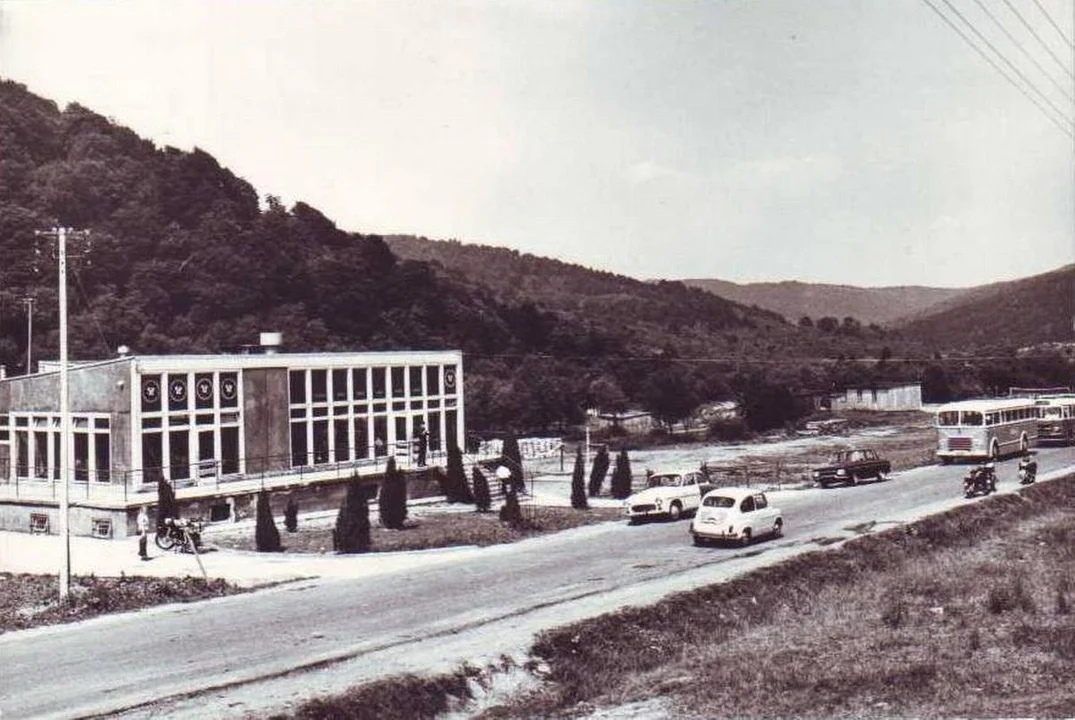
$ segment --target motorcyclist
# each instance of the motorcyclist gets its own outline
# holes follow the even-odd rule
[[[1030,450],[1026,450],[1019,461],[1018,471],[1021,483],[1026,484],[1032,483],[1036,480],[1037,463]]]

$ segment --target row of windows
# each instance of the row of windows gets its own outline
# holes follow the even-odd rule
[[[13,422],[6,426],[9,440],[14,442],[14,469],[16,477],[20,479],[59,480],[61,464],[61,437],[60,418],[57,414],[43,415],[19,415],[12,418]],[[71,417],[72,465],[74,480],[81,482],[110,482],[112,477],[109,418],[100,416],[75,415]]]
[[[397,451],[402,446],[407,453],[417,453],[420,442],[428,453],[442,452],[457,442],[457,427],[458,415],[456,409],[443,412],[431,412],[426,415],[406,415],[333,418],[291,421],[290,428],[291,466],[296,467],[333,463],[357,461],[385,456]]]
[[[237,372],[206,372],[202,373],[170,372],[159,374],[146,374],[141,376],[141,409],[143,413],[174,412],[188,412],[194,410],[208,410],[238,407],[240,388]]]
[[[372,399],[434,397],[457,394],[456,365],[427,365],[427,366],[319,369],[297,369],[289,371],[289,397],[292,405],[312,403],[343,403],[351,401]]]

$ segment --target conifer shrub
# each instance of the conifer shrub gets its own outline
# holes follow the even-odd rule
[[[525,492],[525,484],[521,453],[517,438],[514,433],[509,433],[503,440],[502,454],[507,462],[505,464],[511,472],[510,483],[516,492]]]
[[[446,495],[449,502],[456,503],[474,504],[475,499],[467,483],[465,469],[463,463],[462,452],[458,446],[452,446],[448,448],[447,467],[448,478]]]
[[[398,469],[394,458],[388,458],[384,479],[380,487],[380,495],[378,509],[381,525],[386,528],[398,530],[403,529],[408,513],[407,504],[407,490],[405,477]]]
[[[492,503],[490,488],[487,480],[485,476],[477,466],[474,466],[472,473],[472,480],[474,501],[478,512],[482,513],[489,512]]]
[[[292,533],[297,532],[298,514],[298,505],[293,497],[289,497],[284,513],[284,522],[287,532]]]
[[[607,447],[602,446],[595,457],[592,466],[589,481],[588,492],[590,497],[597,497],[600,495],[602,486],[606,475],[610,466],[610,458]]]
[[[371,546],[370,524],[368,510],[369,491],[355,475],[348,484],[344,499],[339,510],[333,535],[334,548],[337,552],[346,554],[367,552]]]
[[[512,488],[505,495],[505,502],[501,507],[499,513],[499,519],[513,528],[518,528],[522,526],[523,522],[521,508],[519,504],[517,494]]]
[[[278,552],[282,549],[280,535],[275,523],[272,513],[270,500],[271,496],[268,491],[263,490],[258,493],[257,502],[255,534],[255,545],[258,552]]]
[[[632,494],[632,476],[629,458],[626,449],[622,449],[617,455],[615,468],[612,475],[611,482],[611,492],[614,498],[619,499],[625,499]]]
[[[585,481],[585,459],[583,453],[583,449],[580,444],[577,449],[574,467],[572,477],[572,482],[571,503],[573,508],[577,510],[588,509]]]

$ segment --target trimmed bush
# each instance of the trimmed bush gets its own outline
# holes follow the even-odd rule
[[[473,504],[475,500],[467,483],[461,450],[456,446],[452,446],[448,449],[447,468],[448,479],[446,485],[446,493],[449,503],[458,503]]]
[[[614,498],[619,499],[626,499],[632,493],[632,476],[629,458],[625,448],[618,453],[616,460],[616,465],[611,478],[611,492]]]
[[[474,500],[478,512],[484,513],[489,512],[491,505],[491,494],[488,482],[484,475],[476,465],[472,471],[472,480]]]
[[[505,464],[511,472],[510,483],[516,492],[525,492],[525,484],[521,453],[517,439],[514,433],[509,433],[503,440],[502,454],[507,462]]]
[[[333,535],[334,549],[340,553],[359,553],[368,551],[371,547],[370,524],[368,513],[369,490],[361,483],[356,474],[348,485],[344,499],[339,511]]]
[[[378,509],[381,525],[386,528],[398,530],[403,529],[408,513],[406,479],[398,469],[394,458],[389,457],[387,464],[385,475],[380,488],[380,492]]]
[[[282,549],[280,536],[273,517],[271,507],[271,496],[268,491],[262,490],[257,497],[256,525],[255,530],[255,544],[258,552],[278,552]]]
[[[606,447],[601,447],[594,459],[589,480],[588,492],[590,497],[597,497],[600,495],[602,486],[606,475],[610,466],[610,458]]]
[[[523,523],[521,508],[519,504],[517,494],[513,489],[509,489],[505,496],[505,501],[499,512],[499,519],[513,528],[519,528]]]
[[[287,532],[292,533],[297,532],[298,512],[298,507],[296,502],[293,497],[289,497],[284,513],[284,522]]]
[[[588,509],[588,506],[585,483],[585,461],[583,453],[583,449],[580,444],[577,449],[575,463],[572,476],[572,484],[571,503],[573,508],[577,510]]]

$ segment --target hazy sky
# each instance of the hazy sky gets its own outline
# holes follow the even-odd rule
[[[0,0],[0,74],[62,105],[74,100],[163,145],[203,148],[264,194],[312,204],[349,231],[403,232],[507,247],[643,278],[713,277],[740,282],[790,279],[875,286],[909,284],[965,286],[1036,274],[1075,261],[1073,157],[1071,138],[979,56],[922,0],[708,0],[703,2],[524,0]],[[1062,127],[1071,130],[1071,51],[1049,19],[1071,38],[1073,0],[948,0],[1063,112]],[[1051,58],[1011,11],[1016,8],[1057,56]],[[946,0],[928,0],[958,23]],[[990,13],[1019,41],[1014,45],[993,22]]]

